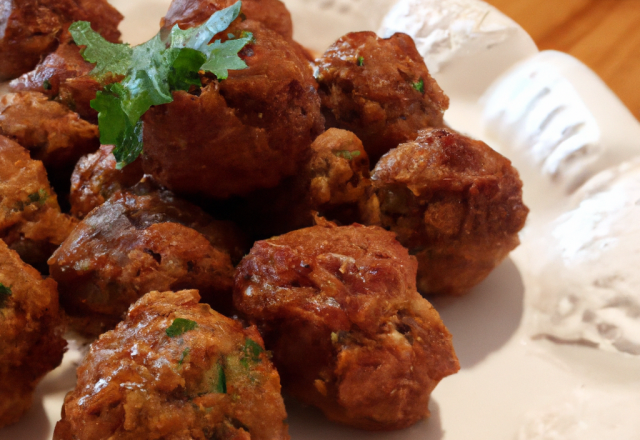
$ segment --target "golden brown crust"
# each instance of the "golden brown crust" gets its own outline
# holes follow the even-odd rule
[[[207,302],[222,313],[231,313],[231,292],[233,281],[233,267],[231,257],[243,252],[240,234],[230,223],[215,221],[191,204],[174,199],[170,193],[147,188],[144,184],[127,191],[118,192],[106,202],[91,212],[79,225],[49,260],[51,276],[59,283],[61,303],[77,330],[89,335],[96,335],[115,326],[129,306],[147,292],[158,289],[199,288]]]
[[[151,108],[144,116],[144,170],[164,186],[179,194],[199,195],[212,198],[223,199],[233,195],[245,195],[254,190],[276,186],[284,177],[295,174],[308,155],[311,142],[323,131],[324,123],[313,79],[305,62],[300,60],[290,45],[277,34],[263,27],[257,22],[247,20],[228,31],[238,33],[248,30],[254,34],[255,42],[247,45],[240,54],[248,65],[247,69],[229,71],[229,78],[219,83],[215,80],[202,89],[199,97],[180,90],[173,93],[173,103]]]
[[[443,377],[455,373],[459,367],[451,342],[450,335],[433,307],[417,293],[415,285],[416,262],[395,239],[393,234],[380,228],[357,225],[341,227],[325,222],[320,225],[292,232],[269,240],[257,242],[238,267],[234,292],[234,303],[238,309],[259,326],[269,349],[273,350],[275,363],[281,375],[284,387],[297,398],[319,407],[330,419],[356,427],[374,430],[400,429],[428,416],[428,400],[430,392]]]
[[[58,295],[55,281],[48,279],[43,280],[40,274],[34,269],[21,261],[17,254],[0,241],[0,332],[1,336],[0,341],[0,427],[15,423],[31,405],[32,397],[35,387],[42,377],[60,364],[67,342],[62,338],[63,322],[58,303]]]
[[[122,15],[105,0],[1,0],[0,5],[0,81],[16,77],[34,68],[43,56],[53,51],[56,47],[58,38],[66,27],[73,22],[82,20],[91,22],[93,29],[100,33],[108,40],[114,42],[119,41],[120,33],[117,29],[119,22],[123,19]]]
[[[78,381],[75,389],[66,396],[61,419],[56,426],[53,439],[57,440],[134,439],[174,439],[269,440],[288,439],[285,408],[280,393],[279,377],[263,348],[263,342],[255,327],[243,329],[241,324],[212,311],[206,304],[198,304],[198,291],[150,292],[132,306],[125,321],[93,343],[87,356],[78,369]],[[197,327],[172,337],[167,332],[177,318],[195,322]]]
[[[510,161],[483,143],[446,129],[422,130],[417,139],[392,150],[379,161],[373,173],[373,181],[380,204],[382,226],[397,234],[398,239],[419,260],[418,287],[422,293],[461,295],[485,278],[519,243],[517,232],[523,227],[529,210],[522,202],[522,182]]]
[[[419,129],[443,126],[443,114],[449,104],[448,98],[431,76],[411,37],[398,33],[387,39],[379,39],[374,32],[354,32],[344,36],[331,46],[317,62],[319,71],[316,76],[320,85],[319,92],[327,125],[353,131],[362,141],[373,165],[382,155],[399,144],[414,139]],[[423,91],[417,90],[422,83]]]

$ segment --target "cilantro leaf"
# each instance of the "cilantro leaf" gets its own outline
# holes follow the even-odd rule
[[[217,380],[211,391],[215,393],[223,394],[227,394],[227,385],[226,376],[223,365],[218,364],[218,371]]]
[[[364,66],[364,57],[360,56],[358,57],[357,58],[357,66]]]
[[[253,35],[247,32],[247,35],[235,40],[229,40],[222,43],[218,40],[208,46],[210,53],[206,61],[200,69],[211,72],[219,79],[226,79],[228,76],[228,70],[233,69],[237,70],[247,68],[247,65],[237,54],[245,45],[253,40]]]
[[[191,85],[196,86],[200,88],[201,84],[198,72],[207,59],[204,54],[194,49],[185,48],[183,49],[169,49],[177,53],[174,58],[168,78],[169,86],[171,90],[183,90],[188,91]]]
[[[423,78],[420,78],[419,81],[416,82],[412,84],[413,88],[419,92],[422,93],[424,93],[424,82]]]
[[[239,1],[231,6],[216,12],[203,24],[197,27],[183,30],[176,25],[172,28],[170,36],[170,47],[175,48],[188,48],[203,51],[214,36],[223,31],[238,17],[241,7],[241,2]]]
[[[177,318],[172,322],[171,326],[166,329],[167,336],[173,338],[181,335],[198,327],[198,324],[194,321],[189,320],[184,318]]]
[[[92,63],[96,63],[96,67],[92,70],[91,75],[99,78],[109,73],[120,75],[126,75],[131,63],[133,53],[133,49],[127,44],[118,44],[112,43],[106,40],[98,33],[93,30],[89,22],[84,21],[80,21],[72,24],[68,29],[77,45],[86,46],[82,53],[83,58],[87,61]]]
[[[259,363],[261,360],[260,356],[265,350],[256,342],[249,338],[245,339],[245,344],[243,348],[243,352],[244,356],[241,360],[241,364],[248,368],[250,365]]]
[[[12,292],[11,288],[6,286],[2,283],[0,283],[0,308],[6,307],[5,306],[8,299],[12,294]]]
[[[351,160],[359,156],[360,156],[361,152],[357,150],[353,151],[343,150],[339,150],[341,151],[335,151],[333,154],[336,156],[341,157],[348,160]]]

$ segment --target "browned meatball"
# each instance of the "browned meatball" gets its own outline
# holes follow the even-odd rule
[[[10,89],[15,92],[24,91],[35,91],[45,94],[51,99],[56,100],[77,113],[84,119],[97,124],[97,112],[90,107],[90,101],[95,99],[97,91],[102,89],[103,85],[89,74],[94,65],[85,61],[80,53],[79,47],[67,36],[57,49],[46,57],[34,70],[23,75],[10,82]],[[106,84],[113,79],[105,79]]]
[[[51,279],[43,279],[37,271],[21,261],[17,254],[0,241],[0,427],[17,422],[31,405],[34,389],[42,377],[60,364],[67,342],[62,338],[63,326],[58,303],[58,295],[55,282]]]
[[[379,161],[374,170],[373,181],[380,205],[382,225],[397,234],[398,239],[419,260],[418,289],[425,294],[440,294],[461,295],[484,279],[519,243],[518,232],[524,225],[529,210],[522,202],[522,182],[510,161],[482,142],[445,129],[423,130],[417,139],[392,150]]]
[[[190,203],[177,200],[168,192],[152,190],[141,184],[130,191],[117,192],[106,202],[91,212],[56,251],[49,261],[51,275],[59,284],[61,305],[72,319],[72,326],[86,335],[96,335],[115,326],[131,304],[149,291],[184,288],[198,288],[207,302],[222,313],[232,313],[231,294],[234,270],[231,255],[242,255],[240,234],[230,223],[215,221]]]
[[[347,34],[332,45],[318,61],[317,79],[320,85],[319,93],[322,101],[322,107],[328,126],[346,129],[354,132],[362,141],[373,165],[385,153],[403,142],[415,139],[418,130],[429,127],[443,127],[443,112],[448,108],[449,100],[431,76],[411,37],[398,33],[387,39],[379,39],[374,32],[358,32]]]
[[[255,327],[244,329],[240,323],[217,313],[204,304],[198,304],[198,291],[191,290],[176,292],[153,292],[146,295],[129,310],[125,321],[93,343],[89,353],[77,371],[78,381],[75,389],[66,396],[61,419],[56,425],[53,439],[58,440],[79,440],[120,439],[124,440],[157,439],[288,440],[285,409],[280,392],[279,377],[264,349],[262,340]]]
[[[174,103],[152,107],[144,116],[144,170],[168,188],[180,194],[199,195],[212,198],[223,199],[233,195],[244,195],[256,189],[276,186],[284,177],[295,174],[308,157],[310,144],[324,129],[324,120],[320,112],[320,103],[306,62],[300,59],[290,45],[277,34],[261,26],[258,22],[247,20],[228,32],[252,31],[256,42],[247,45],[240,54],[248,65],[247,69],[230,71],[228,80],[214,81],[202,88],[199,96],[180,91],[173,93]]]
[[[233,300],[237,308],[259,327],[288,392],[305,402],[319,407],[330,419],[356,427],[373,430],[387,430],[404,428],[428,416],[428,396],[440,380],[458,370],[459,365],[451,343],[451,337],[434,308],[417,293],[415,284],[416,262],[395,239],[393,234],[380,228],[357,225],[341,227],[327,223],[256,243],[238,267]]]
[[[56,48],[57,38],[70,23],[81,20],[92,22],[93,29],[100,33],[109,41],[116,42],[120,39],[120,33],[117,29],[119,22],[123,19],[122,15],[105,0],[0,0],[0,80],[14,78],[34,68],[43,56],[51,52]]]
[[[71,177],[71,188],[70,192],[71,214],[80,219],[84,218],[91,210],[105,202],[111,195],[120,190],[132,187],[142,179],[143,173],[141,159],[137,160],[120,170],[116,169],[116,160],[112,152],[114,145],[102,145],[97,152],[84,157],[79,160]]]
[[[238,0],[172,0],[167,14],[161,21],[161,27],[169,29],[177,24],[183,29],[194,27],[204,23],[211,15],[220,10],[232,6]],[[247,18],[260,22],[267,28],[279,34],[287,40],[291,40],[293,34],[291,17],[289,12],[280,0],[242,0],[242,12]]]
[[[12,249],[18,252],[23,260],[41,270],[46,270],[46,260],[60,243],[64,241],[76,224],[76,220],[60,212],[55,192],[51,189],[44,166],[41,161],[31,159],[27,150],[4,136],[0,136],[0,238]]]

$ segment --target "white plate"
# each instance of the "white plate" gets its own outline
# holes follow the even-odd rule
[[[509,88],[527,66],[554,72],[556,82],[563,81],[574,89],[557,99],[570,99],[577,112],[591,118],[597,129],[596,142],[612,150],[588,170],[590,174],[640,151],[640,143],[630,144],[629,139],[639,139],[640,126],[598,78],[578,62],[563,55],[540,54],[524,31],[496,10],[473,0],[420,0],[426,4],[439,4],[443,12],[426,24],[411,26],[411,20],[396,21],[396,25],[418,36],[440,31],[451,45],[450,54],[439,54],[437,69],[431,70],[451,98],[451,108],[445,118],[452,127],[480,138],[524,166],[525,198],[534,209],[523,233],[523,245],[470,294],[462,298],[441,298],[433,301],[453,336],[462,371],[442,381],[433,393],[430,405],[431,418],[403,431],[387,433],[362,432],[327,422],[317,410],[287,400],[292,439],[318,440],[322,439],[483,440],[507,440],[640,439],[637,414],[640,410],[640,358],[604,352],[580,346],[558,345],[530,338],[527,324],[531,298],[538,284],[527,265],[536,259],[529,244],[538,240],[544,224],[566,206],[566,188],[532,166],[526,158],[527,135],[532,134],[527,99]],[[293,13],[297,39],[318,52],[348,30],[378,29],[393,0],[285,0]],[[68,351],[62,366],[48,376],[37,389],[32,408],[17,425],[0,430],[0,439],[35,440],[50,438],[65,394],[74,384],[79,352],[75,349]],[[168,6],[169,0],[111,0],[126,17],[121,27],[125,40],[136,45],[152,36]],[[518,96],[525,109],[516,115],[513,106]],[[554,193],[555,203],[545,203],[546,190]],[[496,33],[505,32],[508,38],[494,38]],[[522,60],[520,67],[504,72]],[[460,14],[475,7],[474,14]]]

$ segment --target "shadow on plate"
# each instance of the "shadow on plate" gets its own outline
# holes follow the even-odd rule
[[[16,424],[4,428],[0,428],[0,438],[10,440],[33,440],[48,439],[51,435],[52,427],[45,410],[43,402],[44,395],[42,391],[37,389],[34,397],[32,406]]]
[[[522,279],[516,266],[511,259],[507,259],[497,268],[481,283],[468,294],[462,297],[436,297],[428,298],[440,314],[445,324],[453,336],[453,341],[455,349],[460,361],[461,368],[469,368],[479,363],[491,353],[500,349],[511,337],[519,327],[523,313],[524,287]]]
[[[347,427],[327,420],[320,410],[300,403],[291,397],[285,396],[285,404],[287,409],[290,435],[292,439],[319,440],[331,439],[336,440],[412,440],[442,440],[444,433],[442,429],[439,406],[433,398],[430,400],[429,407],[431,414],[429,418],[403,430],[386,432],[372,432]]]

